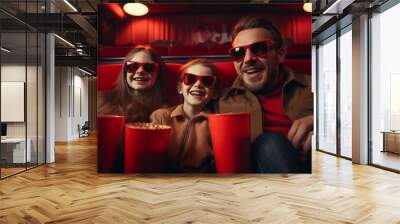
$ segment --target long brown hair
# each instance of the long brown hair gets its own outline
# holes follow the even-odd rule
[[[101,93],[100,101],[98,109],[99,109],[98,114],[113,114],[126,116],[126,122],[150,122],[149,115],[155,110],[166,105],[166,78],[164,73],[165,67],[165,63],[159,54],[149,46],[141,45],[136,47],[127,54],[123,62],[121,70],[112,90]],[[156,81],[154,85],[151,89],[144,91],[139,91],[134,89],[129,86],[126,80],[127,72],[124,65],[129,60],[136,54],[140,52],[144,52],[148,54],[154,62],[158,64],[158,73]]]

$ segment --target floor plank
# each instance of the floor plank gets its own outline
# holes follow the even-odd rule
[[[56,143],[56,163],[42,166],[0,181],[0,223],[400,223],[400,175],[369,166],[356,165],[347,160],[341,159],[319,152],[313,152],[313,175],[242,175],[204,176],[186,175],[177,176],[171,175],[140,175],[98,174],[96,168],[96,139],[92,136],[68,143]]]

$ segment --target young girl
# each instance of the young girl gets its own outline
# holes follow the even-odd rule
[[[126,119],[126,122],[146,122],[150,121],[150,115],[153,111],[166,105],[166,82],[165,75],[163,74],[165,65],[160,55],[157,54],[151,47],[145,46],[137,46],[127,54],[123,62],[121,71],[113,89],[109,91],[99,92],[98,114],[124,115]]]
[[[152,113],[151,118],[152,122],[156,124],[168,125],[172,127],[168,149],[168,164],[169,172],[215,172],[215,168],[208,125],[207,114],[212,112],[211,103],[218,90],[217,68],[205,59],[197,59],[184,64],[179,71],[180,77],[178,83],[178,92],[184,97],[184,103],[170,108],[160,109]]]
[[[123,62],[121,70],[113,89],[107,91],[99,92],[98,100],[98,114],[117,115],[124,115],[126,123],[137,122],[150,122],[150,115],[153,111],[166,105],[166,80],[164,72],[165,64],[161,57],[151,47],[145,46],[137,46],[127,54]],[[118,157],[113,166],[112,172],[123,172],[124,156],[124,139],[122,135],[119,147]]]

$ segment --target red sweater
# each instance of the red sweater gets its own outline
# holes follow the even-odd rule
[[[279,90],[272,94],[268,95],[259,95],[257,96],[262,108],[263,122],[263,130],[268,131],[277,132],[287,136],[287,135],[292,124],[292,122],[289,118],[284,110],[283,105],[282,92],[282,88],[279,88]]]

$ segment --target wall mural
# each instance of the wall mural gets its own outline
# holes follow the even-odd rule
[[[100,6],[99,24],[103,33],[99,33],[98,86],[98,171],[102,173],[116,172],[135,173],[210,173],[214,174],[233,173],[311,173],[311,142],[313,122],[313,96],[311,92],[311,16],[302,11],[300,3],[298,12],[265,14],[248,11],[233,15],[198,13],[192,14],[150,14],[139,18],[118,14],[118,22],[113,23],[106,19],[112,17],[112,10],[105,4]]]

